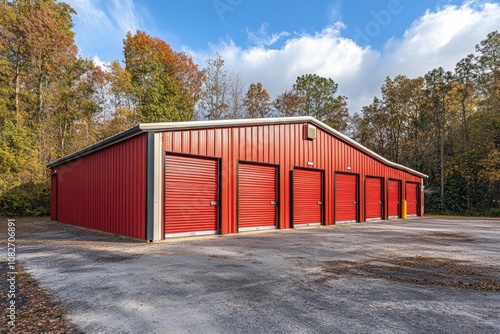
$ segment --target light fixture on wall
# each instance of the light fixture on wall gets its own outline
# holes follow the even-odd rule
[[[347,170],[349,171],[353,169],[352,168],[351,166],[347,166]]]
[[[313,166],[314,164],[314,162],[312,161],[307,161],[307,165],[309,166]]]

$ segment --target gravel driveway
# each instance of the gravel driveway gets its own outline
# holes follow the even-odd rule
[[[179,239],[149,244],[97,233],[45,220],[18,223],[18,259],[26,262],[26,269],[62,302],[70,319],[85,332],[96,333],[500,333],[500,220],[433,218],[416,218],[404,220],[348,224],[334,226]]]

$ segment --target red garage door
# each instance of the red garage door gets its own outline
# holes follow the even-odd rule
[[[383,179],[374,177],[366,177],[365,191],[366,219],[382,219],[383,215]]]
[[[358,174],[353,174],[335,173],[335,222],[354,222],[358,220]]]
[[[175,236],[206,234],[218,233],[218,160],[206,158],[171,155],[167,154],[165,161],[165,229],[166,237]]]
[[[399,211],[400,205],[401,196],[400,193],[400,181],[398,180],[389,180],[388,183],[388,214],[389,218],[399,218],[400,216],[400,209]]]
[[[406,187],[407,197],[407,215],[410,216],[416,216],[418,213],[418,193],[419,185],[418,183],[408,182]]]
[[[240,163],[238,174],[238,231],[272,228],[276,228],[276,213],[277,203],[276,190],[277,170],[276,166]]]
[[[322,188],[323,178],[322,171],[302,169],[294,169],[293,172],[293,227],[319,224],[323,224],[323,199]]]

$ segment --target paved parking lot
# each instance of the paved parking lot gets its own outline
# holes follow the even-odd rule
[[[45,220],[18,223],[18,259],[25,261],[27,270],[59,299],[67,309],[67,315],[84,331],[90,333],[500,333],[500,220],[433,218],[416,218],[406,220],[372,222],[300,229],[193,238],[148,244],[100,234]]]

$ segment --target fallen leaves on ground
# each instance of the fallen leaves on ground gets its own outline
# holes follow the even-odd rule
[[[2,287],[1,291],[0,306],[4,315],[0,327],[0,333],[45,333],[64,334],[62,333],[76,334],[83,333],[73,325],[65,315],[60,302],[56,301],[47,291],[40,287],[37,281],[26,272],[21,264],[17,263],[16,268],[17,275],[14,275],[16,279],[16,294],[15,298],[9,299],[8,297],[10,283],[6,280],[12,275],[8,275],[8,271],[7,262],[1,262],[0,283]],[[10,300],[16,300],[15,325],[14,327],[9,324],[8,312],[7,308]]]
[[[329,279],[333,279],[339,276],[351,275],[372,278],[379,278],[396,281],[412,282],[418,284],[448,286],[466,289],[488,291],[500,291],[500,276],[496,274],[494,268],[482,267],[468,261],[458,261],[456,260],[419,256],[413,257],[405,257],[383,258],[351,261],[347,260],[341,260],[325,261],[323,269],[324,277],[318,280],[317,283],[322,283]]]

